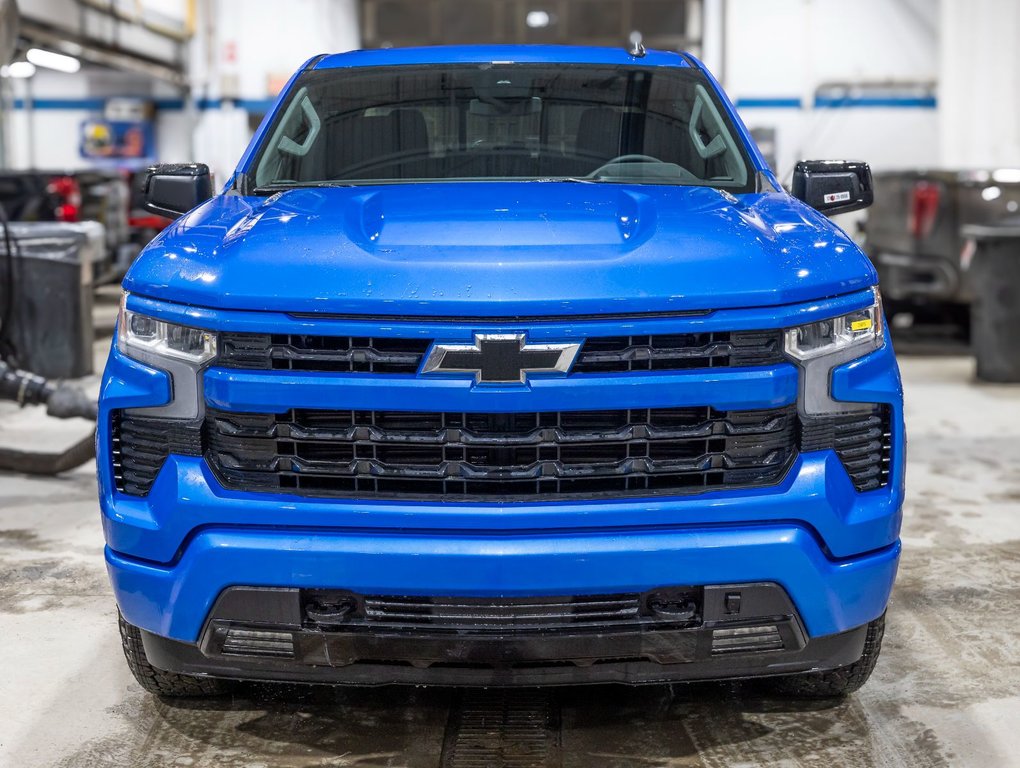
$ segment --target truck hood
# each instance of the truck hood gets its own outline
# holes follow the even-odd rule
[[[470,182],[288,190],[270,197],[217,196],[176,222],[144,250],[124,280],[126,290],[159,299],[212,308],[387,316],[510,317],[701,311],[811,301],[868,287],[877,281],[869,260],[841,230],[812,209],[783,193],[752,194],[736,198],[709,188],[558,182]]]

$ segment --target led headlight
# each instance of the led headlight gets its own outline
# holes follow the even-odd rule
[[[148,358],[154,356],[179,360],[198,366],[216,357],[217,347],[216,334],[209,331],[168,322],[126,309],[125,302],[122,302],[118,325],[118,349],[129,357],[142,353]]]
[[[859,350],[860,356],[880,347],[883,343],[881,298],[877,288],[873,288],[874,302],[871,306],[843,315],[791,328],[785,331],[785,350],[788,355],[801,361],[852,349]]]

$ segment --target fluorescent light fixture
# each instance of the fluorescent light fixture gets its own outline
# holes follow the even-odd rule
[[[992,178],[996,183],[1015,183],[1020,182],[1020,169],[1006,168],[993,171]]]
[[[80,61],[74,57],[54,52],[36,48],[28,49],[26,56],[29,61],[36,66],[51,69],[70,74],[78,72],[81,66]]]
[[[530,28],[543,28],[549,26],[551,19],[550,15],[547,11],[529,11],[526,16],[526,25]]]
[[[0,76],[20,79],[24,78],[28,78],[35,74],[36,70],[35,66],[29,62],[25,61],[19,61],[0,68]]]

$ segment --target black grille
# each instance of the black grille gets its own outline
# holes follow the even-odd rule
[[[264,370],[295,370],[329,372],[359,372],[383,374],[415,374],[431,343],[430,339],[381,338],[305,335],[280,335],[237,333],[221,333],[218,364],[225,367]],[[593,337],[586,340],[572,370],[576,373],[598,373],[771,365],[783,362],[780,331],[756,331],[752,332],[716,332],[607,337]]]
[[[891,456],[891,412],[888,404],[875,404],[868,409],[829,416],[801,417],[801,450],[805,452],[831,448],[835,450],[858,491],[873,490],[888,485]]]
[[[702,589],[697,587],[670,587],[643,594],[634,593],[585,596],[502,598],[382,596],[307,590],[302,593],[305,625],[317,628],[340,628],[348,630],[369,626],[379,629],[452,631],[507,634],[591,629],[601,633],[611,628],[636,627],[651,623],[675,626],[694,626],[701,622]]]
[[[202,454],[202,434],[200,421],[158,419],[134,415],[129,412],[115,411],[112,416],[112,451],[114,483],[119,491],[133,495],[144,496],[149,492],[158,473],[169,454],[198,456]]]
[[[779,482],[796,453],[797,425],[795,406],[775,409],[721,412],[708,407],[603,411],[522,413],[457,413],[368,411],[292,410],[283,414],[245,414],[208,410],[206,423],[207,459],[226,487],[244,490],[282,491],[314,496],[403,497],[482,497],[490,500],[552,496],[611,494],[692,493],[723,486],[762,486]]]
[[[597,373],[689,369],[719,367],[739,367],[777,364],[783,361],[780,331],[764,331],[760,332],[725,332],[588,338],[585,342],[573,370],[578,373]]]
[[[224,333],[220,335],[219,365],[232,368],[295,370],[329,372],[355,372],[397,374],[415,374],[430,343],[431,339],[382,338],[304,335],[283,335]]]
[[[366,597],[364,601],[364,617],[372,622],[416,626],[434,626],[454,628],[494,629],[499,628],[528,629],[533,628],[546,629],[587,624],[601,626],[620,623],[637,623],[640,606],[638,594],[597,597],[508,599],[499,601],[475,599],[395,597]]]

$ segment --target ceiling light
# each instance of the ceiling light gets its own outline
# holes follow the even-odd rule
[[[0,68],[0,76],[14,78],[27,78],[35,74],[36,69],[34,65],[26,61],[19,61]]]
[[[1004,168],[993,171],[992,175],[993,182],[994,181],[1001,184],[1015,183],[1020,182],[1020,169],[1007,168]]]
[[[54,52],[36,48],[28,49],[26,57],[34,65],[70,74],[78,72],[81,66],[80,61],[74,57]]]
[[[543,28],[549,26],[551,19],[550,14],[545,11],[529,11],[526,16],[526,25],[530,28]]]

